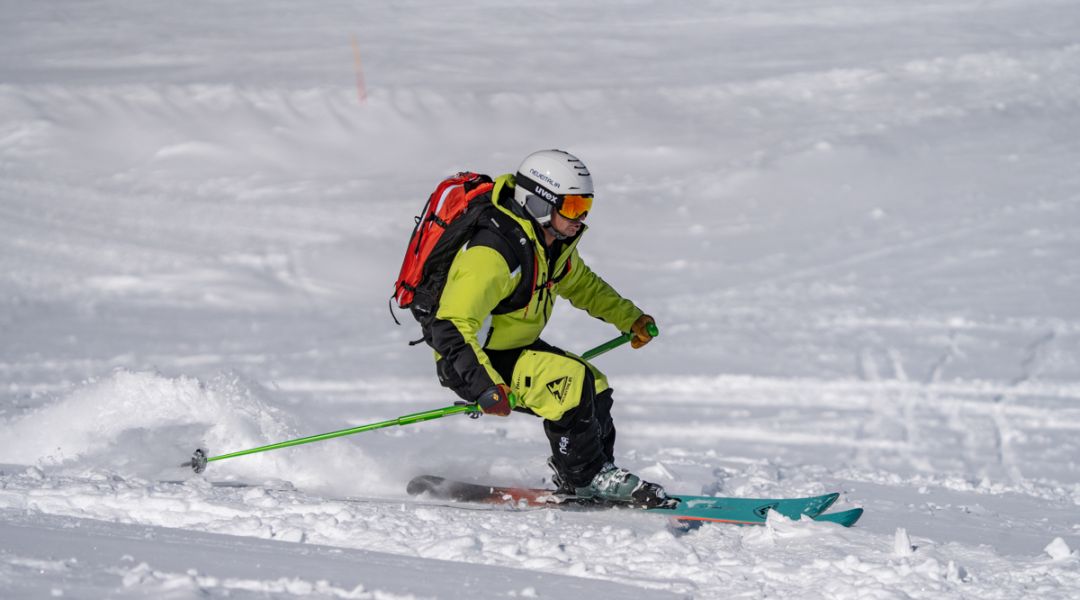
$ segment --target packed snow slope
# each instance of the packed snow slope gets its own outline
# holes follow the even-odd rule
[[[649,2],[340,2],[18,2],[0,2],[0,596],[448,598],[504,597],[1075,598],[1080,595],[1080,111],[1080,5],[1072,0]],[[429,350],[406,345],[419,334],[406,313],[396,327],[386,305],[415,214],[439,179],[461,169],[509,173],[527,152],[556,146],[578,154],[594,172],[598,195],[581,251],[592,268],[658,320],[662,336],[642,350],[619,349],[596,360],[615,386],[618,462],[677,493],[784,497],[840,490],[838,507],[868,510],[856,528],[774,519],[761,528],[707,526],[683,531],[650,514],[448,507],[404,495],[405,482],[421,472],[501,484],[544,484],[547,445],[536,418],[450,418],[216,463],[201,477],[177,466],[200,444],[217,454],[447,405],[455,399],[435,381]],[[581,352],[619,333],[562,303],[544,336],[548,342]]]

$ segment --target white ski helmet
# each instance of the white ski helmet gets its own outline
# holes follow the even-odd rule
[[[541,225],[549,225],[553,209],[560,208],[564,196],[570,195],[593,196],[593,185],[590,172],[582,161],[570,153],[560,150],[544,150],[532,153],[523,160],[515,176],[515,187],[514,200],[520,206]]]

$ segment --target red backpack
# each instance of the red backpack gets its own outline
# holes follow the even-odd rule
[[[499,250],[512,268],[514,262],[522,268],[522,279],[517,289],[497,306],[492,314],[502,314],[521,309],[529,304],[534,289],[536,268],[532,244],[516,221],[495,207],[489,195],[494,186],[492,179],[486,175],[468,172],[461,172],[442,181],[429,197],[416,222],[391,298],[401,309],[409,309],[424,331],[424,339],[430,342],[429,326],[437,311],[439,299],[451,264],[459,249],[482,229],[493,232],[501,241]]]

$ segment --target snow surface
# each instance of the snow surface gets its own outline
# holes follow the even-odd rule
[[[756,1],[475,3],[404,2],[0,1],[0,585],[0,597],[651,598],[1077,598],[1080,592],[1080,22],[1075,0]],[[657,318],[663,335],[642,351],[619,349],[597,360],[616,387],[619,462],[678,493],[782,496],[841,491],[840,508],[863,506],[867,512],[856,528],[772,518],[765,527],[676,529],[655,515],[445,507],[404,495],[407,479],[422,472],[503,484],[543,484],[546,443],[536,418],[451,418],[215,463],[200,478],[177,466],[202,444],[216,454],[444,406],[455,399],[436,384],[428,351],[407,346],[417,327],[393,325],[386,304],[414,214],[440,177],[461,169],[507,173],[531,150],[552,146],[577,152],[595,173],[599,199],[582,252],[594,269]],[[618,333],[563,304],[545,335],[547,341],[581,352]]]

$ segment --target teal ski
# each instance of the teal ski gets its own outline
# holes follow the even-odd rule
[[[853,509],[830,514],[822,514],[838,499],[839,494],[832,493],[818,496],[780,499],[744,498],[725,498],[683,495],[674,496],[664,506],[641,509],[647,512],[670,517],[680,521],[718,522],[745,525],[764,523],[770,510],[796,521],[806,515],[816,520],[837,523],[846,527],[853,525],[862,515],[862,509]],[[433,498],[457,502],[504,504],[521,507],[555,507],[587,509],[623,507],[627,506],[556,494],[553,490],[519,487],[502,487],[454,481],[431,475],[421,475],[410,481],[407,490],[410,495],[426,495]]]
[[[678,503],[672,507],[660,507],[647,510],[669,515],[680,520],[695,520],[741,524],[760,524],[765,522],[768,511],[772,510],[790,519],[800,519],[803,515],[815,518],[829,508],[838,498],[840,494],[832,493],[818,496],[784,499],[738,498],[727,498],[681,495],[677,495]]]

